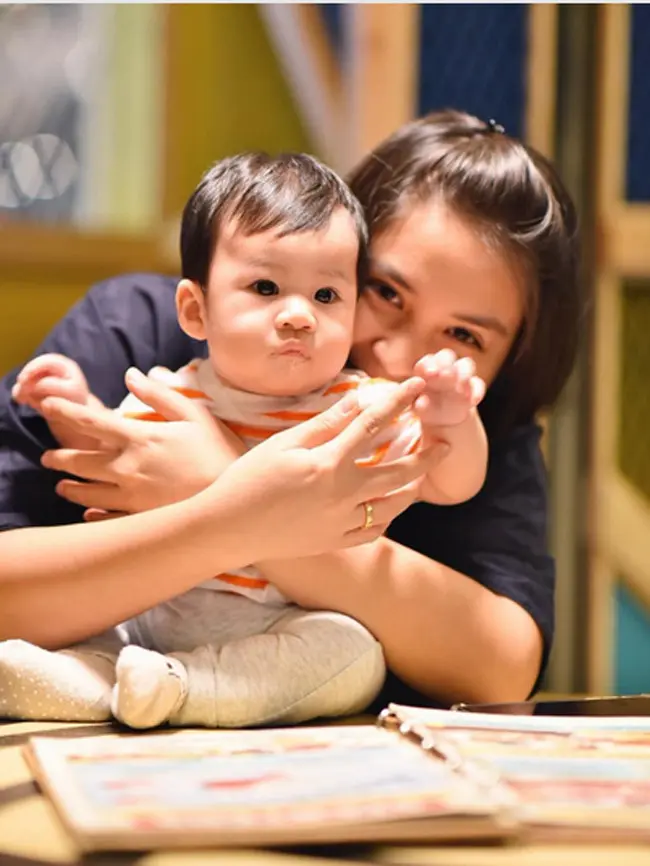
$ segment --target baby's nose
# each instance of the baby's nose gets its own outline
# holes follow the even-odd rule
[[[278,314],[276,320],[277,327],[281,329],[304,330],[314,330],[316,323],[315,317],[311,309],[309,304],[301,299],[294,299],[285,304]]]

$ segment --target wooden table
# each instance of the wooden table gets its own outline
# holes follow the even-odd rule
[[[158,852],[154,854],[118,854],[81,856],[60,823],[49,801],[39,793],[21,754],[21,747],[30,735],[37,733],[69,737],[101,735],[114,729],[109,725],[46,723],[0,723],[0,866],[52,866],[56,864],[82,864],[88,866],[201,866],[208,863],[238,866],[323,866],[341,864],[372,863],[388,866],[418,866],[425,863],[434,866],[566,866],[650,866],[650,846],[593,847],[577,846],[528,846],[492,847],[367,846],[322,848],[298,851],[211,850],[191,852]]]

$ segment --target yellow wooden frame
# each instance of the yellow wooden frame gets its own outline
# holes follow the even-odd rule
[[[258,3],[260,14],[266,24],[268,34],[275,46],[277,58],[292,91],[301,116],[321,157],[336,169],[342,172],[345,161],[344,118],[344,76],[330,41],[322,15],[315,4]]]
[[[528,8],[527,94],[525,124],[525,138],[528,143],[548,157],[552,159],[555,143],[556,117],[557,66],[558,30],[558,8],[556,4],[548,3],[533,3]]]
[[[625,174],[627,146],[631,9],[628,4],[607,4],[600,8],[599,118],[596,138],[598,145],[596,200],[598,251],[594,314],[591,447],[592,455],[590,486],[590,588],[588,602],[588,686],[591,692],[610,692],[613,687],[614,635],[614,593],[619,577],[645,605],[650,606],[650,503],[622,476],[617,455],[620,409],[622,295],[625,277],[650,277],[650,206],[625,202]]]
[[[417,109],[417,89],[419,58],[420,5],[408,3],[400,4],[355,3],[346,9],[349,21],[351,50],[349,76],[347,80],[348,130],[347,169],[399,127],[413,118]]]
[[[117,273],[132,270],[142,271],[150,269],[166,271],[174,266],[174,258],[169,256],[157,235],[134,235],[125,233],[83,232],[71,226],[55,226],[29,223],[31,224],[6,224],[0,232],[0,260],[3,282],[13,274],[32,275],[38,274],[47,279],[52,270],[61,268],[68,272],[87,271],[96,265],[99,276],[107,271]]]

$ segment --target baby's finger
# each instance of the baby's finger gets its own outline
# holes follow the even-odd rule
[[[456,360],[457,356],[451,349],[443,349],[436,353],[424,356],[416,363],[414,370],[414,374],[427,378],[440,372],[452,366]]]
[[[78,401],[79,384],[69,379],[61,378],[57,376],[52,376],[48,374],[34,382],[30,382],[29,386],[30,392],[30,397],[35,401],[39,403],[47,397],[56,397],[75,402]]]
[[[475,376],[470,380],[471,398],[472,406],[477,406],[484,398],[486,391],[486,383],[479,377]]]
[[[17,377],[17,382],[23,382],[35,377],[40,378],[46,375],[62,376],[67,374],[70,362],[67,359],[55,354],[47,354],[37,357],[28,362],[19,373]]]
[[[468,382],[475,375],[476,367],[474,360],[468,357],[463,357],[456,361],[455,365],[456,374],[459,382]]]
[[[12,399],[18,403],[22,403],[27,404],[28,398],[28,391],[26,387],[20,382],[16,381],[16,383],[12,386],[11,391],[11,395]]]

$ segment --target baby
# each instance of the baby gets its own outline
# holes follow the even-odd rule
[[[390,385],[345,367],[352,345],[356,300],[366,269],[366,227],[360,206],[340,177],[311,157],[297,153],[275,157],[253,152],[223,160],[207,172],[184,208],[181,233],[182,275],[176,297],[179,324],[190,337],[207,342],[208,358],[195,360],[177,372],[157,371],[168,385],[203,403],[250,447],[274,433],[319,413],[352,389],[364,404]],[[237,727],[339,716],[363,710],[379,692],[386,674],[382,648],[365,626],[337,612],[307,611],[289,602],[254,566],[232,574],[223,574],[123,624],[129,645],[122,647],[97,639],[55,654],[16,640],[0,646],[1,708],[7,716],[84,720],[115,717],[135,729],[163,724]],[[420,360],[414,370],[427,378],[426,398],[397,419],[360,462],[390,461],[441,438],[450,446],[445,458],[433,461],[421,487],[421,499],[448,505],[471,498],[483,485],[487,460],[486,439],[476,408],[485,390],[471,363],[447,350]],[[19,373],[13,397],[37,410],[45,396],[56,395],[82,403],[93,399],[81,369],[68,358],[49,355],[34,359]],[[155,421],[158,417],[131,395],[123,403],[119,411]],[[63,447],[89,447],[61,426],[51,430]],[[32,681],[28,700],[17,686],[27,672]],[[365,505],[365,527],[373,524],[373,505]]]

